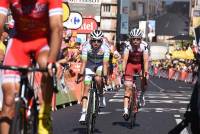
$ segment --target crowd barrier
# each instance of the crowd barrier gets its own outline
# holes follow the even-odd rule
[[[194,73],[183,70],[179,71],[181,70],[176,70],[172,68],[166,69],[155,67],[153,68],[151,68],[150,71],[151,72],[150,75],[159,77],[159,78],[163,77],[162,78],[170,79],[168,80],[173,80],[178,81],[176,80],[183,81],[189,83],[193,83],[193,84],[195,83],[197,78],[196,77],[198,76],[193,76],[193,74]]]

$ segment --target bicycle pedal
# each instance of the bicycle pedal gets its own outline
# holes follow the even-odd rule
[[[123,117],[125,121],[128,121],[130,117],[129,116],[128,114],[123,114]]]

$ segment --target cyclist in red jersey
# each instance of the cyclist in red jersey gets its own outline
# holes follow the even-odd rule
[[[126,42],[126,46],[124,51],[123,60],[123,73],[125,76],[125,83],[124,81],[125,87],[124,106],[124,111],[123,116],[126,120],[128,117],[128,102],[130,98],[133,83],[133,78],[132,76],[136,73],[140,73],[140,75],[144,75],[145,76],[141,77],[141,90],[142,90],[140,98],[141,98],[142,104],[140,104],[144,106],[145,103],[144,98],[144,94],[146,82],[145,83],[144,77],[148,78],[148,45],[146,42],[142,41],[142,37],[143,33],[140,29],[135,28],[130,31],[130,41],[128,42]],[[142,72],[143,71],[145,72]]]
[[[42,86],[41,84],[42,92],[40,104],[38,134],[47,134],[51,133],[51,125],[47,124],[51,124],[50,115],[51,108],[52,88],[49,83],[51,78],[49,77],[52,73],[51,69],[54,62],[59,69],[59,65],[56,61],[57,56],[59,52],[62,40],[62,31],[63,27],[62,22],[62,0],[0,0],[0,36],[3,31],[3,27],[6,20],[9,9],[11,10],[13,18],[15,23],[16,35],[12,38],[10,40],[7,47],[7,50],[4,61],[3,65],[18,66],[28,66],[31,64],[29,54],[34,51],[35,55],[35,58],[39,66],[42,68],[48,67],[50,75],[44,73],[42,77]],[[2,85],[4,97],[4,101],[1,116],[2,118],[6,118],[10,121],[14,115],[14,99],[15,95],[18,91],[20,78],[18,72],[14,71],[10,71],[6,70],[3,75]],[[4,121],[0,125],[0,134],[9,134],[9,122]]]

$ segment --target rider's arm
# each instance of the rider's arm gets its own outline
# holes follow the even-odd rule
[[[147,43],[143,41],[143,45],[144,43],[142,50],[143,48],[143,56],[144,60],[143,58],[144,64],[143,62],[144,66],[144,73],[148,73],[148,69],[149,65],[148,66],[149,62],[149,53],[148,44]]]
[[[0,0],[0,36],[2,34],[4,30],[4,26],[7,16],[8,12],[8,8],[9,4],[7,0]]]
[[[110,55],[110,50],[109,49],[105,49],[103,63],[103,75],[106,76],[108,75],[109,59]]]
[[[81,55],[81,63],[80,74],[83,74],[84,73],[87,62],[88,48],[86,45],[85,47],[83,47]]]
[[[50,50],[48,60],[50,62],[55,62],[58,54],[60,50],[60,48],[62,41],[63,28],[62,13],[62,4],[61,0],[52,0],[51,2],[50,0],[49,7],[49,18],[50,34]]]
[[[122,72],[125,72],[126,67],[129,55],[129,51],[126,47],[123,55],[122,64]]]
[[[149,57],[148,53],[144,53],[143,55],[144,59],[144,72],[148,73],[148,69]]]

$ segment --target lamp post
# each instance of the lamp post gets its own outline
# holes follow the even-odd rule
[[[148,42],[148,31],[149,33],[148,29],[149,15],[149,0],[147,0],[147,6],[146,19],[146,24],[145,37],[146,42]]]
[[[121,0],[117,0],[117,24],[116,37],[116,42],[118,43],[120,41],[120,37],[121,25],[121,17],[120,13],[121,5]]]

